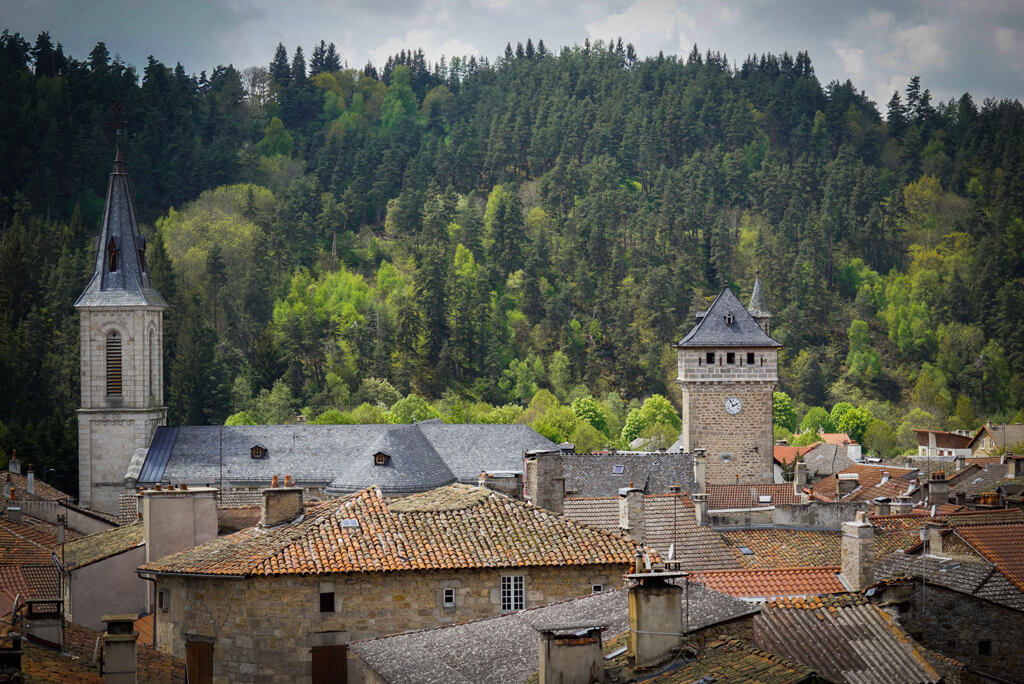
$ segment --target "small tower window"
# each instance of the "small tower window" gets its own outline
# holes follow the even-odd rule
[[[715,353],[713,352],[707,352],[706,355],[706,363],[709,365],[713,365],[715,362]]]
[[[374,455],[374,464],[377,466],[386,466],[389,461],[389,457],[386,453],[379,452]]]
[[[118,270],[118,250],[115,239],[111,237],[107,245],[108,267],[110,272],[114,272]]]
[[[724,315],[724,319],[727,326],[732,326],[735,320],[734,314],[730,311]]]
[[[726,360],[727,364],[735,364],[736,360],[734,352],[729,352],[728,351]]]
[[[267,449],[261,445],[256,444],[252,446],[250,450],[251,458],[254,459],[262,459],[266,457],[267,453]]]
[[[752,352],[747,352],[746,357],[746,361],[747,365],[753,365],[755,362],[755,354]]]
[[[118,396],[122,395],[122,340],[118,332],[111,332],[106,339],[106,385],[107,395]]]

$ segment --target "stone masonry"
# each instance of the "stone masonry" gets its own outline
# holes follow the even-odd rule
[[[112,514],[118,514],[118,497],[125,492],[124,476],[135,449],[148,447],[157,426],[166,424],[167,408],[162,406],[163,390],[163,310],[159,307],[86,307],[79,309],[81,320],[81,407],[78,411],[79,427],[79,488],[81,505]],[[108,334],[116,331],[122,339],[122,394],[117,396],[106,394],[106,342]]]
[[[501,614],[501,577],[508,574],[525,576],[526,608],[534,607],[591,593],[594,584],[610,588],[621,586],[621,575],[629,569],[619,565],[575,566],[360,573],[305,576],[291,575],[238,579],[158,575],[157,590],[167,592],[169,610],[156,610],[157,649],[183,657],[189,639],[214,640],[214,682],[282,682],[311,681],[310,646],[324,642],[341,643]],[[320,592],[334,591],[334,613],[320,613]],[[456,606],[448,609],[443,605],[444,588],[455,588]]]

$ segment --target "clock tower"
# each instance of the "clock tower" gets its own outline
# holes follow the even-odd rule
[[[773,424],[772,393],[778,381],[778,351],[782,346],[769,336],[771,314],[766,311],[759,277],[755,283],[749,309],[744,307],[728,287],[722,290],[706,311],[698,313],[696,324],[684,338],[674,346],[678,352],[678,379],[682,392],[682,445],[685,453],[700,449],[706,450],[705,478],[707,484],[743,484],[773,482]]]

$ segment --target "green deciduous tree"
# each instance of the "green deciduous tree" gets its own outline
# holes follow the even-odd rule
[[[797,427],[797,415],[792,400],[789,395],[784,392],[774,392],[772,396],[773,414],[773,418],[774,424],[781,426],[791,433],[795,431]]]

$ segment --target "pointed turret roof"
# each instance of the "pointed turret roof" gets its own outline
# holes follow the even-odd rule
[[[756,318],[770,317],[771,315],[766,305],[762,288],[759,271],[753,287],[749,306],[747,308],[749,313]]]
[[[139,232],[132,195],[125,164],[118,141],[113,169],[109,181],[100,236],[97,242],[93,273],[87,286],[76,302],[75,307],[140,306],[166,307],[167,303],[157,290],[152,286],[145,261],[145,241]]]
[[[686,336],[674,346],[679,347],[781,347],[782,345],[765,333],[728,287],[725,287],[703,314],[698,316],[698,321]]]

